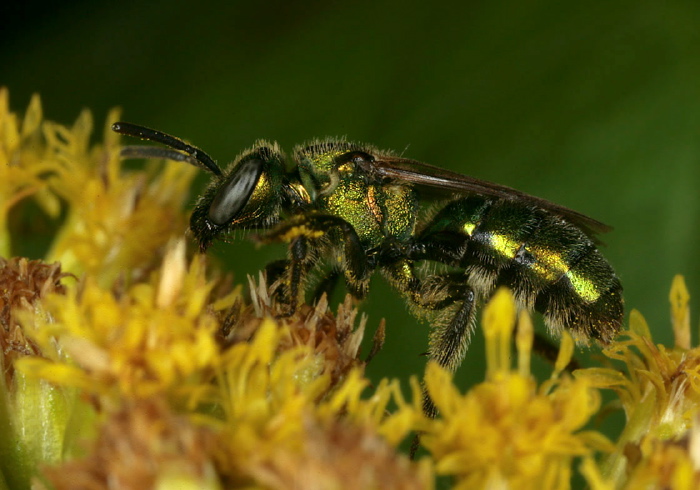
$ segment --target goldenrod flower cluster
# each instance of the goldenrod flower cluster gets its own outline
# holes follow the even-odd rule
[[[575,473],[593,489],[632,488],[696,488],[700,482],[698,421],[700,351],[690,344],[688,294],[680,278],[673,283],[671,298],[676,345],[672,348],[654,345],[642,315],[632,311],[629,331],[604,349],[604,366],[568,371],[575,343],[566,333],[549,378],[538,382],[529,370],[534,331],[528,314],[516,311],[511,293],[501,289],[484,309],[482,324],[486,342],[486,380],[463,393],[452,383],[451,375],[436,365],[427,365],[424,386],[440,413],[434,420],[423,413],[422,385],[414,378],[403,391],[398,380],[384,379],[373,385],[365,376],[361,345],[367,323],[348,300],[333,312],[325,299],[313,306],[302,304],[292,316],[283,315],[262,279],[249,279],[250,300],[204,257],[187,251],[185,204],[195,168],[176,162],[151,161],[137,170],[126,170],[121,163],[119,138],[106,128],[102,144],[91,144],[92,118],[86,110],[70,128],[44,120],[39,98],[34,96],[22,118],[10,110],[8,89],[0,89],[0,362],[0,488],[132,488],[429,489],[443,481],[456,488],[571,488]],[[26,205],[32,205],[57,223],[43,260],[13,256],[22,240],[21,216]],[[618,405],[628,422],[611,438],[595,430],[593,420]],[[418,436],[422,449],[414,461],[401,449]],[[602,405],[601,390],[610,390],[618,399],[610,406]],[[371,355],[380,347],[384,333],[383,322],[378,326]],[[106,127],[118,118],[111,112]]]

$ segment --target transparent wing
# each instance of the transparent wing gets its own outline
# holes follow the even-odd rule
[[[595,234],[611,231],[612,227],[578,212],[544,199],[530,195],[509,187],[467,176],[438,167],[413,160],[388,156],[379,156],[373,161],[363,161],[362,169],[377,179],[403,181],[430,188],[436,193],[445,197],[455,193],[474,194],[497,198],[516,200],[539,207],[560,216],[581,229],[590,237],[594,238]]]

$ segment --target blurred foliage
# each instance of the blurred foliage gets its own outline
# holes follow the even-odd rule
[[[512,186],[570,207],[615,226],[602,251],[618,271],[624,286],[627,305],[641,310],[652,325],[669,325],[667,331],[652,332],[656,341],[669,343],[672,335],[666,306],[656,298],[665,297],[673,274],[685,273],[690,291],[700,291],[700,264],[695,254],[700,233],[700,199],[696,188],[700,178],[700,3],[693,1],[645,2],[557,2],[552,0],[472,2],[427,2],[412,8],[398,2],[363,0],[348,6],[326,1],[294,2],[140,2],[125,0],[118,2],[8,2],[0,10],[4,22],[0,37],[0,84],[10,87],[13,110],[24,110],[32,92],[41,94],[47,119],[70,123],[84,106],[94,110],[99,125],[110,107],[122,105],[125,119],[183,136],[223,163],[258,138],[276,139],[286,148],[312,137],[339,135],[404,152],[406,156]],[[420,372],[428,332],[408,315],[399,297],[377,279],[365,309],[374,320],[387,316],[387,346],[372,367],[388,377]],[[230,263],[239,281],[282,253],[279,248],[259,249],[243,241],[237,246],[219,244],[214,252]]]

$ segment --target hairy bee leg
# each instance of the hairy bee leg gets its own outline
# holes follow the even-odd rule
[[[463,236],[458,236],[453,233],[443,232],[437,233],[424,233],[415,238],[407,247],[404,253],[410,259],[414,261],[426,260],[435,261],[446,264],[458,265],[463,256],[467,241]]]
[[[370,264],[357,232],[352,225],[340,217],[321,214],[314,214],[305,216],[301,215],[282,223],[258,239],[261,243],[282,242],[293,242],[296,238],[304,237],[310,240],[319,239],[329,234],[332,230],[337,230],[342,234],[344,246],[345,267],[347,279],[349,273],[353,282],[365,281],[373,273],[373,268]]]
[[[307,240],[303,237],[297,237],[291,243],[289,249],[290,258],[270,262],[265,268],[265,274],[268,288],[275,288],[271,293],[286,309],[281,316],[289,316],[293,315],[300,300],[300,295],[303,294],[302,285],[311,267],[309,257]]]
[[[455,372],[462,362],[467,352],[474,329],[475,307],[475,293],[471,288],[467,288],[462,297],[458,299],[460,303],[456,312],[449,322],[438,326],[431,331],[428,352],[428,358],[451,372]],[[433,418],[437,415],[437,409],[424,388],[423,397],[423,409],[425,414]]]
[[[309,252],[309,241],[321,239],[332,230],[338,230],[342,235],[344,246],[344,276],[350,293],[356,298],[361,299],[366,295],[367,283],[373,271],[356,230],[344,219],[329,215],[316,214],[305,216],[298,216],[279,225],[269,232],[257,238],[259,242],[265,243],[276,242],[290,242],[290,256],[287,269],[287,286],[290,303],[290,314],[294,312],[300,299],[307,274],[313,266],[313,259]]]
[[[336,270],[331,271],[323,277],[314,290],[311,298],[314,303],[317,303],[324,294],[329,298],[331,297],[337,286],[340,279],[340,274]]]
[[[449,321],[437,324],[431,332],[427,357],[451,372],[455,371],[465,357],[474,328],[475,307],[476,297],[474,290],[467,285],[463,275],[450,273],[430,275],[422,279],[417,276],[414,270],[412,261],[404,260],[389,264],[384,264],[384,270],[395,287],[401,291],[407,292],[408,299],[418,308],[439,314],[449,308],[457,308]],[[424,388],[423,395],[423,406],[425,414],[433,418],[438,412]]]
[[[308,258],[308,246],[307,239],[302,236],[294,239],[290,246],[290,258],[287,270],[287,277],[288,309],[284,316],[290,316],[294,314],[301,298],[300,297],[303,292],[302,285],[306,277],[308,270],[306,262]]]
[[[359,238],[353,228],[353,234],[357,239],[351,242],[345,241],[345,267],[343,273],[344,278],[347,289],[351,296],[357,300],[361,300],[365,298],[368,291],[369,279],[375,268],[369,261],[367,254],[360,244]]]
[[[429,359],[434,361],[451,372],[455,371],[465,357],[474,328],[475,304],[475,294],[469,287],[457,312],[449,323],[437,327],[431,332],[428,353]],[[428,392],[424,381],[422,387],[422,409],[425,415],[434,419],[438,414],[438,410]],[[412,441],[409,454],[413,460],[420,445],[421,434],[417,433]]]
[[[292,303],[289,293],[287,282],[288,271],[290,267],[290,260],[282,259],[268,263],[265,267],[265,274],[266,286],[271,297],[276,300],[278,304],[289,305]],[[289,310],[288,305],[286,309]]]
[[[291,272],[294,267],[291,260],[286,259],[270,262],[265,268],[266,286],[271,289],[270,294],[280,303],[287,306],[289,312],[292,303],[291,299],[293,294],[289,290],[291,276],[305,276],[309,271],[309,261],[304,262],[308,266],[302,270],[301,274]],[[310,296],[310,300],[315,304],[319,301],[324,294],[329,297],[333,294],[340,278],[338,271],[332,271],[326,274]]]
[[[280,260],[276,260],[267,264],[265,267],[265,276],[267,283],[268,288],[272,287],[272,286],[282,278],[283,278],[289,266],[289,260],[282,259]]]
[[[429,276],[422,281],[415,275],[411,261],[403,261],[385,268],[393,284],[401,290],[408,291],[408,298],[416,307],[439,313],[457,304],[455,313],[448,322],[436,326],[431,332],[427,356],[432,360],[451,372],[455,371],[465,357],[474,329],[476,295],[472,288],[467,285],[462,276],[448,273]],[[422,388],[422,410],[429,418],[435,418],[439,412],[428,393],[424,382]],[[420,444],[420,434],[416,434],[410,449],[410,456],[413,458]],[[441,284],[436,288],[443,292],[444,297],[440,298],[435,295],[436,283]]]

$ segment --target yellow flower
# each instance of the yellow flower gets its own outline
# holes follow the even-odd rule
[[[323,488],[432,488],[431,462],[414,463],[395,449],[413,431],[419,413],[402,398],[397,381],[381,381],[376,389],[370,389],[359,354],[367,318],[356,321],[357,312],[348,299],[333,316],[325,300],[314,306],[300,305],[295,316],[272,320],[281,313],[266,288],[252,284],[253,300],[249,305],[229,283],[205,273],[203,256],[187,261],[184,242],[171,240],[187,229],[182,204],[195,169],[180,163],[150,165],[146,171],[125,172],[120,163],[118,137],[107,129],[103,145],[89,145],[93,119],[86,110],[70,128],[42,120],[40,100],[35,96],[21,126],[9,111],[6,90],[0,92],[0,172],[19,175],[0,182],[3,204],[0,233],[9,250],[8,210],[28,195],[40,200],[45,210],[55,217],[61,204],[68,208],[48,256],[61,261],[50,267],[14,258],[0,275],[8,330],[0,330],[0,346],[10,346],[2,392],[7,398],[10,417],[0,416],[4,437],[0,444],[2,454],[15,453],[0,462],[0,469],[11,486],[27,487],[40,464],[55,465],[43,474],[58,488],[79,484],[99,486],[108,482],[219,487],[239,483],[256,486]],[[61,286],[62,269],[76,274],[70,287]],[[384,334],[381,324],[370,356],[377,352]],[[42,283],[31,270],[44,271]]]
[[[574,379],[560,371],[570,360],[573,341],[567,334],[552,378],[538,387],[527,366],[521,362],[516,371],[510,367],[510,349],[516,318],[513,296],[506,290],[500,290],[486,307],[483,321],[486,339],[487,359],[487,380],[462,395],[455,388],[448,373],[435,364],[429,364],[426,374],[427,389],[442,417],[433,421],[425,420],[422,441],[435,460],[437,473],[456,477],[457,488],[569,488],[572,458],[591,455],[597,450],[611,450],[613,445],[598,432],[581,430],[600,407],[600,395],[587,381]],[[531,326],[528,317],[521,315],[516,343],[519,358],[529,359],[532,342]]]
[[[6,259],[0,256],[0,324],[4,328],[4,333],[0,338],[0,367],[4,372],[6,386],[11,387],[13,382],[14,368],[14,361],[22,356],[39,354],[39,349],[31,339],[27,338],[24,331],[17,318],[17,313],[21,310],[30,311],[39,305],[43,299],[52,294],[65,294],[66,288],[60,280],[70,274],[62,273],[60,263],[55,263],[50,265],[37,260],[28,260],[24,258],[18,258]]]
[[[700,488],[700,430],[697,419],[694,426],[688,432],[686,437],[675,441],[647,438],[642,449],[632,446],[627,448],[626,456],[630,463],[631,472],[625,482],[625,488],[631,489],[640,488],[662,488],[676,490],[691,490]]]
[[[659,457],[666,458],[678,452],[678,447],[672,448],[662,441],[680,441],[697,422],[700,403],[700,347],[691,347],[690,342],[689,295],[682,276],[675,276],[670,294],[672,324],[676,340],[674,349],[654,344],[646,321],[638,311],[633,310],[630,315],[630,329],[624,333],[624,338],[612,343],[603,351],[609,358],[623,362],[626,367],[626,373],[614,368],[591,368],[579,373],[597,387],[613,389],[617,394],[627,417],[627,423],[617,443],[618,449],[608,459],[603,467],[603,474],[620,483],[636,464],[654,465],[651,461]],[[630,461],[630,454],[636,451],[640,455]],[[664,456],[657,456],[656,451],[664,452]]]
[[[7,220],[9,211],[26,197],[33,196],[45,212],[52,217],[58,216],[61,205],[67,205],[66,219],[53,243],[47,258],[49,262],[60,261],[64,270],[79,275],[87,271],[103,286],[109,287],[117,277],[129,272],[127,279],[145,277],[157,263],[153,258],[162,255],[165,245],[174,237],[181,236],[186,228],[186,220],[181,210],[197,168],[177,162],[151,162],[147,170],[126,172],[122,169],[118,135],[109,128],[118,118],[119,110],[110,111],[104,133],[104,145],[89,146],[93,123],[90,111],[83,111],[70,128],[43,119],[39,96],[33,97],[21,125],[16,114],[10,112],[8,90],[0,87],[0,256],[9,257],[11,246]]]
[[[53,489],[100,488],[133,488],[218,489],[222,488],[210,457],[215,451],[216,439],[211,431],[204,427],[194,425],[185,416],[175,414],[170,406],[160,396],[149,399],[132,401],[107,416],[83,458],[76,458],[56,467],[46,467],[44,472]]]
[[[24,118],[10,112],[8,90],[0,88],[0,360],[3,373],[0,383],[0,481],[12,488],[46,483],[58,488],[148,485],[163,488],[433,488],[435,473],[452,478],[457,488],[569,488],[575,464],[592,490],[649,487],[691,489],[700,486],[700,347],[691,346],[689,296],[681,277],[675,278],[671,293],[674,348],[654,345],[642,315],[633,310],[627,336],[606,346],[607,365],[568,372],[575,345],[566,332],[550,379],[538,383],[529,371],[534,332],[529,315],[517,311],[511,294],[500,289],[484,310],[483,324],[486,341],[486,379],[462,395],[448,374],[433,363],[426,367],[425,386],[441,415],[433,420],[422,412],[422,385],[411,378],[412,400],[405,400],[397,380],[381,379],[373,385],[364,375],[365,361],[359,356],[366,324],[348,298],[333,315],[325,298],[313,306],[302,303],[290,317],[263,280],[250,280],[251,302],[215,270],[205,271],[206,258],[187,256],[182,238],[187,222],[182,206],[196,168],[179,163],[147,162],[144,170],[127,171],[120,162],[120,140],[109,128],[118,112],[110,112],[102,144],[91,145],[92,116],[85,110],[70,128],[43,119],[39,96],[33,97]],[[9,257],[14,222],[28,197],[51,217],[65,216],[48,254],[51,264]],[[599,411],[601,388],[614,390],[628,419],[616,444],[586,426]],[[414,463],[397,448],[417,431],[429,455]],[[367,360],[379,350],[385,333],[381,322]],[[625,364],[625,373],[610,366]],[[511,360],[513,342],[518,362]]]
[[[47,184],[41,176],[51,169],[50,158],[47,158],[47,150],[43,142],[41,129],[42,115],[40,99],[37,95],[32,97],[27,112],[20,124],[18,116],[9,110],[9,90],[0,86],[0,257],[8,258],[11,254],[11,244],[8,226],[8,215],[11,209],[28,196],[35,196],[38,202],[46,212],[53,216],[58,214],[59,206],[55,197],[48,191]]]
[[[84,111],[71,129],[52,123],[45,124],[44,131],[49,149],[54,157],[53,174],[49,180],[52,191],[68,204],[67,218],[48,255],[49,259],[60,261],[66,270],[78,274],[87,272],[103,286],[109,287],[116,278],[128,271],[127,279],[142,277],[158,263],[153,259],[161,256],[166,244],[172,239],[183,235],[187,223],[181,210],[197,168],[175,162],[151,164],[145,171],[124,172],[121,165],[119,138],[109,127],[118,119],[118,111],[112,110],[108,116],[104,132],[104,146],[88,147],[93,124],[90,112]]]
[[[412,406],[402,400],[397,382],[382,382],[369,399],[361,397],[368,386],[361,363],[341,370],[344,374],[332,385],[337,369],[324,356],[336,357],[346,346],[329,347],[332,339],[325,339],[323,348],[293,339],[308,336],[291,333],[304,318],[306,332],[321,323],[333,332],[340,328],[339,338],[352,340],[347,348],[359,348],[358,330],[348,332],[356,313],[344,313],[334,329],[325,311],[293,317],[281,324],[269,318],[254,320],[257,326],[248,342],[216,342],[220,322],[216,311],[227,311],[240,298],[235,292],[213,301],[210,297],[216,283],[205,279],[201,257],[186,266],[182,242],[172,246],[159,273],[147,283],[138,283],[123,291],[104,290],[86,278],[84,283],[62,295],[49,296],[38,311],[20,315],[20,320],[44,357],[26,357],[16,362],[19,371],[29,379],[39,378],[92,395],[107,420],[101,424],[92,454],[46,473],[60,489],[71,481],[129,479],[127,458],[138,457],[145,464],[132,469],[147,481],[164,481],[184,476],[167,470],[181,457],[208,463],[179,468],[192,478],[206,476],[205,468],[213,468],[217,476],[207,484],[223,481],[291,488],[316,480],[318,488],[431,488],[433,475],[428,461],[416,465],[394,449],[413,429],[416,416]],[[160,414],[166,400],[179,411],[186,410],[185,419]],[[182,452],[186,446],[163,452],[164,447],[194,443],[191,456]],[[122,459],[100,468],[100,456],[106,454]],[[150,430],[146,421],[157,418],[164,419]],[[389,415],[388,406],[396,401],[401,407]],[[122,444],[112,441],[121,432]],[[147,463],[166,465],[156,469]],[[66,431],[65,418],[59,428]]]
[[[287,306],[278,304],[270,295],[264,274],[260,273],[257,283],[252,277],[248,278],[249,288],[251,292],[251,303],[243,305],[240,301],[229,313],[224,330],[223,341],[227,344],[249,341],[267,317],[273,317],[289,332],[280,341],[279,350],[285,350],[304,345],[312,349],[317,362],[309,366],[308,371],[303,375],[311,381],[322,374],[330,373],[330,387],[335,386],[355,367],[363,372],[365,364],[382,348],[385,332],[385,321],[381,321],[375,333],[372,349],[364,362],[360,358],[360,350],[367,322],[367,315],[362,315],[357,326],[355,322],[359,311],[354,307],[352,298],[348,295],[338,309],[336,315],[329,312],[327,295],[322,296],[314,307],[304,304],[299,305],[294,315],[290,317],[285,314]]]
[[[5,474],[4,480],[10,488],[23,487],[22,478],[30,474],[37,463],[56,462],[65,454],[63,444],[65,429],[70,413],[69,406],[77,407],[80,403],[73,393],[67,393],[55,388],[42,380],[30,379],[14,369],[17,360],[27,356],[40,355],[40,349],[33,340],[27,337],[19,318],[22,314],[40,307],[42,301],[52,294],[64,294],[66,289],[61,281],[67,274],[61,272],[60,264],[45,264],[37,260],[31,261],[21,258],[5,259],[0,256],[0,367],[3,373],[0,382],[0,430],[4,437],[0,438],[0,471]],[[77,408],[73,413],[81,411]]]
[[[185,264],[184,243],[180,242],[173,246],[164,261],[160,276],[154,275],[150,282],[136,284],[119,294],[99,287],[89,276],[79,289],[70,289],[66,295],[49,297],[45,302],[45,310],[33,315],[25,315],[25,327],[41,348],[44,358],[24,358],[17,363],[20,370],[64,386],[73,386],[86,392],[114,397],[141,398],[164,392],[182,393],[199,387],[220,363],[219,349],[214,335],[219,326],[213,311],[209,312],[209,294],[214,284],[205,278],[201,257],[192,261],[188,270]],[[217,302],[215,309],[228,308],[237,298],[233,293]]]
[[[267,318],[249,342],[235,344],[225,352],[219,387],[207,401],[222,408],[222,417],[204,418],[202,422],[215,426],[220,437],[217,469],[230,486],[257,484],[272,488],[432,488],[432,473],[428,461],[417,464],[410,463],[407,457],[396,452],[395,446],[409,434],[414,425],[415,411],[399,397],[398,383],[381,383],[369,399],[361,398],[369,382],[360,375],[361,368],[353,368],[333,390],[328,392],[332,372],[321,373],[310,381],[308,370],[318,367],[317,356],[307,344],[278,351],[288,334],[286,330]],[[391,415],[387,410],[392,400],[398,401],[400,408]]]

